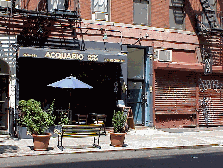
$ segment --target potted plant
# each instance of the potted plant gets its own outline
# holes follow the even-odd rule
[[[124,145],[125,133],[126,135],[125,130],[125,125],[127,118],[127,117],[123,111],[119,111],[115,112],[114,110],[114,114],[112,119],[112,123],[114,130],[113,128],[113,132],[110,132],[111,147],[112,146],[122,146]]]
[[[62,111],[60,117],[60,121],[59,121],[57,126],[56,124],[53,131],[53,135],[57,135],[56,136],[61,133],[62,127],[62,125],[68,125],[70,122],[69,118],[67,117],[69,116],[67,116],[65,111]]]
[[[50,137],[53,134],[49,133],[46,133],[46,130],[50,127],[48,126],[54,125],[55,118],[56,118],[53,114],[53,112],[54,100],[47,111],[44,111],[41,107],[41,103],[33,99],[31,99],[27,101],[23,100],[19,101],[19,107],[21,111],[21,115],[19,119],[18,120],[19,123],[27,127],[28,132],[32,135],[34,144],[34,150],[47,150],[48,148]]]
[[[67,125],[71,122],[70,121],[68,117],[65,112],[66,111],[62,111],[61,114],[60,121],[57,123],[60,125]]]

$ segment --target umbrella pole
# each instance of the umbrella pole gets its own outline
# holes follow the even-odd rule
[[[70,91],[70,99],[71,97],[71,89]],[[69,103],[69,111],[70,109],[70,101]]]

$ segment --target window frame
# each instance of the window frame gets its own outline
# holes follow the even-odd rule
[[[150,1],[146,0],[133,0],[133,24],[138,25],[144,25],[151,26],[151,5]],[[138,23],[134,21],[135,15],[134,3],[142,3],[142,1],[145,2],[147,2],[147,20],[146,18],[147,22],[148,23],[144,23],[142,24],[143,23]],[[137,1],[139,2],[136,2]]]
[[[184,7],[184,5],[175,5],[171,2],[175,1],[173,0],[168,1],[170,2],[169,5],[169,27],[172,28],[180,30],[186,30],[186,25],[185,21],[186,15]],[[174,15],[174,10],[177,11],[182,11],[182,13],[181,13],[183,18],[182,20],[184,22],[181,24],[176,23],[176,17],[178,16]],[[171,14],[172,16],[174,18],[171,18]],[[175,23],[174,24],[174,25],[171,24]]]

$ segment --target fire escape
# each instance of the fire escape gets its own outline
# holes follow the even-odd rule
[[[20,9],[16,9],[13,5],[9,7],[4,7],[0,6],[0,34],[17,35],[17,45],[25,47],[31,46],[40,47],[60,48],[69,49],[77,49],[80,45],[77,39],[77,35],[76,28],[80,27],[81,21],[78,5],[78,0],[76,2],[74,6],[75,9],[71,10],[63,9],[55,9],[48,11],[47,3],[44,5],[37,5],[37,8],[34,10]],[[28,6],[29,0],[24,7],[25,8]],[[39,7],[46,6],[43,8]]]
[[[200,0],[201,5],[202,7],[202,11],[203,11],[202,15],[196,15],[196,27],[197,35],[199,36],[200,40],[201,48],[202,60],[205,68],[204,69],[204,74],[208,75],[212,73],[212,66],[221,66],[223,65],[223,61],[222,56],[223,56],[222,51],[222,40],[223,30],[219,23],[220,20],[221,22],[221,18],[217,18],[217,13],[211,4],[210,6],[210,0]],[[207,64],[209,64],[209,70],[205,69]],[[207,22],[209,23],[205,23],[205,19]]]
[[[223,58],[222,45],[223,36],[222,17],[223,19],[222,13],[218,13],[214,8],[216,1],[211,4],[211,0],[200,0],[200,2],[202,7],[202,11],[201,15],[196,15],[196,29],[200,44],[202,59],[204,66],[204,75],[208,75],[212,73],[212,66],[223,66],[223,61],[222,56]],[[211,89],[204,93],[204,88],[208,88],[206,83],[203,82],[200,89],[200,103],[201,103],[199,115],[199,125],[207,126],[219,125],[223,124],[218,122],[222,119],[222,108],[217,104],[221,104],[221,94],[222,84],[217,85],[213,86],[221,90],[218,92]],[[206,67],[209,66],[209,69]]]

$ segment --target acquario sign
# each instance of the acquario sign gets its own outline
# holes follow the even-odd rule
[[[50,50],[43,52],[45,51],[24,50],[26,51],[20,50],[20,57],[25,57],[42,58],[58,59],[69,60],[74,60],[85,61],[102,62],[115,62],[124,63],[126,62],[124,58],[122,56],[110,55],[98,54],[84,53],[66,52],[62,52],[48,51]]]
[[[62,59],[67,59],[78,60],[82,60],[84,59],[84,55],[83,54],[71,53],[67,53],[53,52],[46,52],[45,56],[43,56],[47,58]]]

